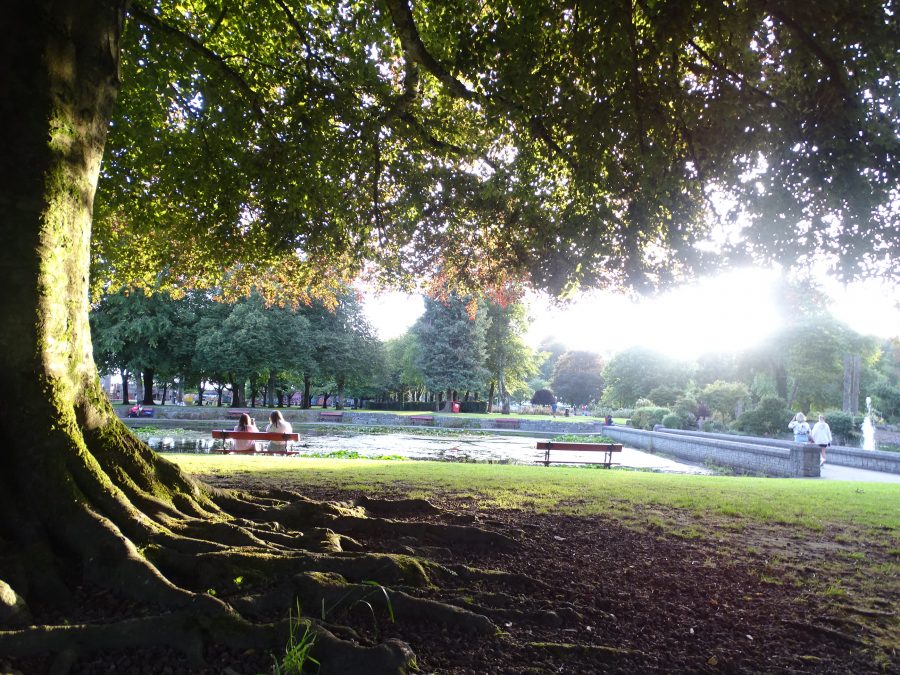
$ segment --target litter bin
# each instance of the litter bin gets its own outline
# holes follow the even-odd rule
[[[454,413],[459,413],[460,411],[460,403],[455,401],[451,403],[451,411]]]

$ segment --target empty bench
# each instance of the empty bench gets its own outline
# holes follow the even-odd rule
[[[326,421],[341,422],[344,414],[342,411],[319,411],[319,421]]]
[[[237,440],[268,441],[282,442],[286,444],[299,441],[299,433],[264,432],[217,430],[212,430],[212,438],[227,441],[228,439]],[[223,448],[214,451],[229,454],[254,454],[259,452],[256,447],[246,450],[238,450],[230,449],[223,445]],[[264,451],[260,454],[292,454],[296,452],[292,450],[285,444],[285,450],[272,452]]]
[[[543,464],[548,467],[552,462],[571,464],[601,464],[606,468],[610,468],[612,464],[612,454],[622,451],[624,445],[611,443],[587,443],[552,441],[539,441],[535,447],[540,450],[545,450]],[[590,461],[573,461],[566,459],[551,460],[551,452],[565,452],[567,451],[590,452],[603,452],[603,458],[602,462]]]
[[[253,412],[249,409],[241,409],[234,408],[226,410],[226,418],[231,419],[237,419],[241,417],[241,415],[246,414],[250,415],[252,417]]]
[[[409,419],[413,425],[434,426],[434,417],[431,415],[412,415]]]
[[[511,429],[520,429],[520,420],[515,418],[498,418],[494,420],[496,428]]]

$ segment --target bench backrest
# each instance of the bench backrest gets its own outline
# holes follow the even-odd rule
[[[585,443],[573,442],[549,441],[538,441],[536,445],[536,449],[549,450],[570,450],[591,451],[620,452],[623,448],[622,444]]]
[[[299,433],[261,432],[244,431],[212,430],[212,437],[215,439],[256,440],[283,441],[299,441]]]

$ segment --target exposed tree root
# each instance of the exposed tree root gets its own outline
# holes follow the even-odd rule
[[[197,495],[186,487],[177,499],[162,492],[150,495],[142,490],[156,482],[145,474],[120,476],[127,489],[95,490],[93,502],[129,524],[125,531],[84,501],[65,515],[66,532],[61,540],[48,538],[39,520],[25,518],[0,530],[0,577],[11,580],[10,592],[21,589],[39,603],[48,599],[32,591],[52,578],[54,590],[86,583],[159,608],[153,615],[98,624],[22,627],[22,616],[0,615],[0,652],[11,658],[53,654],[52,673],[64,673],[92,652],[162,646],[177,649],[199,668],[207,643],[224,643],[234,648],[280,651],[287,641],[289,613],[299,607],[310,615],[298,620],[315,634],[313,653],[325,673],[404,673],[416,662],[408,645],[393,639],[373,647],[340,622],[359,609],[396,617],[398,624],[426,622],[481,636],[493,636],[498,630],[489,616],[508,618],[501,612],[418,597],[414,591],[439,583],[455,587],[471,582],[533,588],[533,580],[461,566],[445,567],[425,559],[393,553],[367,553],[357,537],[393,543],[394,550],[440,551],[439,546],[508,550],[518,545],[512,537],[471,526],[395,521],[375,515],[448,515],[421,499],[395,503],[362,499],[353,504],[320,503],[284,491],[262,495],[213,491]],[[39,562],[58,558],[71,561],[65,571]],[[89,461],[80,480],[89,484]],[[259,589],[236,597],[236,590]],[[206,594],[216,590],[224,601]]]
[[[563,659],[574,655],[585,656],[594,660],[606,663],[611,663],[626,656],[632,656],[638,652],[631,650],[600,645],[584,645],[564,643],[540,642],[533,642],[526,645],[531,648],[549,652]]]

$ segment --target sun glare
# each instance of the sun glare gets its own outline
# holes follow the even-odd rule
[[[532,324],[525,339],[536,348],[544,339],[552,338],[572,349],[593,351],[608,356],[633,346],[644,346],[677,359],[693,359],[705,353],[739,352],[758,344],[781,327],[777,299],[780,274],[777,270],[741,269],[674,289],[657,297],[638,301],[614,293],[596,292],[582,295],[563,306],[555,306],[542,296],[528,295]],[[900,336],[900,295],[898,288],[876,281],[845,287],[825,281],[822,288],[833,301],[827,311],[860,333],[886,337]],[[399,293],[385,293],[367,298],[366,312],[382,340],[402,335],[425,309],[421,297]]]

